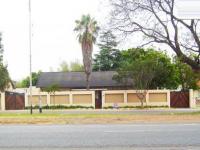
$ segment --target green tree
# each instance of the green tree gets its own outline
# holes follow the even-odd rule
[[[0,64],[0,91],[2,92],[7,88],[9,87],[9,83],[11,83],[10,76],[9,78],[9,73],[7,69],[7,66],[4,66],[1,62]]]
[[[199,89],[198,85],[197,84],[197,83],[200,79],[200,75],[192,70],[192,69],[188,64],[184,63],[182,63],[176,56],[175,61],[175,62],[178,72],[179,82],[181,86],[182,90],[195,89]]]
[[[103,32],[100,37],[100,41],[98,45],[100,49],[100,50],[99,54],[95,54],[95,58],[93,60],[93,70],[96,71],[103,71],[116,70],[119,66],[121,55],[120,51],[117,49],[116,48],[118,43],[116,42],[116,38],[112,33],[110,30]]]
[[[86,74],[86,85],[87,91],[89,88],[89,81],[90,75],[92,71],[92,59],[93,45],[96,41],[96,37],[98,33],[99,29],[98,25],[97,27],[97,22],[93,19],[95,18],[91,18],[90,15],[83,15],[80,20],[75,20],[76,26],[74,30],[77,34],[78,39],[80,44],[81,44],[82,49],[83,61],[84,66],[84,70]]]
[[[82,64],[79,64],[81,63],[77,60],[70,62],[70,71],[75,71],[76,72],[80,71],[84,71],[84,68]]]
[[[2,34],[0,34],[0,91],[2,92],[7,88],[9,87],[9,83],[11,82],[9,75],[9,73],[7,69],[7,65],[6,67],[3,63],[3,51],[2,38]]]
[[[149,50],[148,50],[145,56],[146,57],[148,58],[156,61],[155,75],[151,83],[150,88],[153,89],[159,88],[160,89],[166,88],[169,89],[175,89],[177,88],[179,84],[178,79],[178,71],[175,65],[176,64],[173,64],[170,57],[165,53],[158,51],[156,51],[152,49],[151,49]]]
[[[112,49],[117,47],[118,43],[116,40],[116,36],[114,35],[113,34],[111,30],[107,30],[109,31],[103,31],[100,36],[100,38],[99,36],[100,42],[99,41],[98,45],[101,50],[104,49]]]
[[[3,51],[2,38],[2,34],[0,32],[0,63],[2,63],[3,59]]]
[[[140,57],[131,62],[133,63],[126,64],[128,63],[123,64],[118,70],[118,75],[114,76],[114,80],[115,79],[119,82],[125,82],[128,80],[126,79],[132,80],[132,83],[133,87],[136,91],[137,96],[139,99],[141,103],[141,107],[143,108],[146,101],[146,97],[147,93],[151,86],[153,79],[156,75],[156,70],[157,60],[152,59],[149,57],[143,57],[145,58]]]
[[[30,85],[30,77],[29,76],[27,77],[21,81],[17,83],[17,87],[20,88],[28,88]],[[41,71],[37,72],[39,73],[33,72],[32,73],[32,85],[35,86],[36,86],[38,79],[40,75]]]
[[[155,74],[154,78],[153,78],[149,87],[149,88],[153,89],[157,89],[157,88],[161,89],[165,88],[172,89],[177,88],[179,84],[178,77],[178,71],[174,64],[171,61],[170,57],[166,55],[166,53],[154,50],[155,49],[145,49],[147,50],[140,48],[132,48],[134,49],[123,50],[121,53],[122,56],[120,66],[119,68],[128,68],[125,66],[129,66],[129,65],[134,63],[135,65],[135,61],[142,60],[148,60],[148,59],[153,61],[157,63],[153,65],[157,67],[155,69],[154,67]]]
[[[110,49],[112,50],[107,49],[104,49],[100,50],[99,54],[96,54],[94,59],[93,60],[93,70],[96,71],[107,71],[116,70],[119,66],[121,59],[121,54],[119,50],[115,49]]]
[[[66,61],[62,61],[60,64],[59,69],[58,67],[58,71],[63,72],[69,72],[69,67],[67,62]]]

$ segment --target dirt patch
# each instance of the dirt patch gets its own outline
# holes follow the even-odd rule
[[[134,115],[116,116],[116,118],[113,114],[113,116],[104,116],[106,117],[100,116],[93,117],[87,116],[79,116],[69,117],[63,116],[65,117],[25,117],[27,118],[7,117],[3,118],[2,116],[0,119],[0,124],[121,124],[140,123],[181,123],[200,122],[200,115]]]

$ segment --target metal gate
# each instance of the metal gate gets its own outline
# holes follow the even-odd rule
[[[189,92],[187,91],[172,91],[174,92],[170,92],[170,106],[174,108],[189,108]]]
[[[8,110],[20,110],[25,109],[25,95],[22,93],[9,92],[5,92],[5,109]]]

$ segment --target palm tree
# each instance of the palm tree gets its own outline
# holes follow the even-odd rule
[[[98,34],[99,29],[100,29],[97,25],[97,23],[93,17],[92,19],[90,15],[82,15],[81,19],[75,21],[76,25],[75,29],[74,30],[77,34],[78,39],[80,44],[81,44],[83,58],[84,70],[86,74],[86,87],[88,91],[89,89],[89,81],[90,75],[92,71],[92,59],[93,45],[96,41],[96,38]]]

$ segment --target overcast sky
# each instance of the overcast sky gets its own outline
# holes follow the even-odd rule
[[[82,62],[81,48],[77,41],[75,33],[72,31],[75,25],[74,21],[80,18],[82,14],[89,14],[95,18],[101,26],[108,15],[106,0],[75,0],[71,1],[67,0],[32,0],[32,21],[33,25],[32,30],[33,34],[32,41],[32,67],[34,72],[40,70],[45,71],[49,71],[51,66],[55,71],[63,60],[69,62],[78,59]],[[8,64],[8,68],[10,75],[13,80],[19,80],[29,75],[29,25],[28,0],[0,0],[0,30],[3,34],[4,56],[4,62]],[[97,52],[99,48],[95,47],[95,52]]]
[[[80,46],[76,38],[76,35],[73,31],[75,25],[74,21],[80,18],[82,14],[89,14],[97,20],[100,26],[104,25],[108,19],[109,13],[108,0],[40,0],[32,0],[32,30],[33,34],[32,41],[32,70],[35,71],[41,70],[44,71],[49,71],[51,67],[56,71],[62,61],[67,61],[68,63],[77,59],[82,63],[82,55]],[[3,34],[4,56],[4,62],[8,65],[8,69],[11,77],[14,80],[19,80],[29,75],[29,21],[28,4],[29,0],[0,0],[0,30]],[[133,47],[137,45],[138,35],[137,38],[131,38],[132,42],[130,42],[130,39],[123,42],[122,48]],[[94,49],[94,53],[97,53],[98,49],[96,46]]]

